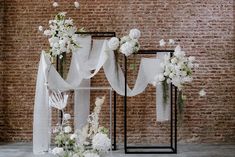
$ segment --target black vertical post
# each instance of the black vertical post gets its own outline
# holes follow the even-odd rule
[[[175,87],[175,153],[177,153],[177,87]]]
[[[125,89],[124,104],[124,145],[125,153],[127,153],[127,58],[128,57],[124,56],[125,68]]]
[[[114,130],[113,134],[114,138],[113,150],[114,150],[118,149],[116,147],[116,100],[117,102],[116,97],[116,93],[114,90]]]
[[[172,99],[173,101],[172,87],[172,82],[170,85],[170,104],[171,110],[170,108],[171,112],[170,118],[171,120],[170,119],[171,123],[170,121],[171,125],[170,123],[171,132],[170,130],[171,134],[171,148],[173,151],[173,106]]]

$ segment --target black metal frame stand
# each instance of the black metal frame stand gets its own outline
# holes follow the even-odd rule
[[[124,56],[125,70],[125,87],[124,106],[124,144],[125,154],[176,154],[177,152],[177,107],[176,103],[177,99],[177,89],[171,83],[170,88],[170,102],[171,108],[170,125],[171,127],[170,131],[171,135],[170,136],[170,145],[168,146],[128,146],[127,141],[127,58],[128,57]],[[172,50],[141,50],[136,54],[156,54],[159,52],[167,52],[171,54],[171,57],[174,51]],[[173,87],[175,91],[174,102],[175,107],[174,112],[175,110],[174,119],[174,133],[173,132]],[[137,150],[149,150],[147,151],[139,151]],[[154,150],[155,151],[150,151],[150,150]],[[174,135],[174,138],[173,137],[173,133]],[[174,143],[173,140],[173,138],[174,139]]]
[[[102,38],[107,37],[116,37],[116,33],[114,32],[76,32],[76,34],[85,35],[91,35],[91,36],[96,38],[99,37],[101,38],[102,36]],[[113,137],[114,137],[112,145],[114,147],[111,149],[115,150],[117,149],[116,140],[116,93],[117,92],[113,91],[114,103],[114,120]],[[57,71],[59,69],[59,65],[57,64],[59,61],[59,57],[57,57],[56,67]],[[61,119],[63,116],[61,112],[60,117]]]

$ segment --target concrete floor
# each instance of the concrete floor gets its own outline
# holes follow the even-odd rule
[[[147,155],[144,154],[140,155],[135,154],[129,155],[125,155],[122,150],[115,151],[112,155],[108,155],[106,156],[115,157],[235,157],[235,144],[233,145],[213,145],[199,144],[201,145],[195,144],[189,144],[185,145],[179,145],[178,154],[158,155],[157,154]],[[0,157],[51,157],[53,156],[48,154],[46,155],[34,156],[32,152],[32,144],[19,143],[16,143],[12,144],[1,144],[0,147]]]

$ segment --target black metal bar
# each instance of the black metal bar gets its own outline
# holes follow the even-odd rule
[[[127,58],[128,57],[124,56],[125,66],[125,89],[124,104],[124,145],[125,153],[127,153]]]
[[[114,37],[116,36],[116,32],[76,32],[75,34],[87,35],[91,35],[93,37]],[[116,93],[114,90],[114,141],[113,139],[114,143],[112,144],[113,146],[113,150],[116,150],[117,146],[116,145]],[[56,60],[57,60],[56,63],[56,69],[58,72],[59,68],[59,58],[57,55]],[[63,114],[61,111],[60,116],[61,122],[62,124],[62,118]]]
[[[142,149],[140,148],[149,149],[159,148],[162,149],[172,149],[172,147],[168,146],[127,146],[127,148],[132,149]]]
[[[175,51],[173,50],[140,50],[135,54],[155,54],[159,52],[170,52],[171,53]]]
[[[166,152],[162,151],[158,151],[146,152],[128,152],[125,154],[175,154],[175,152],[171,150],[172,151]]]
[[[113,146],[113,150],[114,150],[118,149],[116,147],[116,100],[117,102],[116,97],[116,93],[115,90],[113,96],[114,94],[114,132],[113,133],[114,139],[113,143],[114,142]]]
[[[170,100],[171,112],[171,116],[170,114],[171,120],[171,142],[170,140],[171,144],[171,147],[173,147],[173,105],[172,101],[173,97],[172,92],[172,84],[170,84],[170,91],[171,89],[170,96]]]
[[[125,154],[173,154],[177,153],[177,112],[176,108],[175,111],[175,128],[174,135],[175,135],[174,139],[175,139],[174,143],[175,149],[173,146],[173,86],[174,85],[170,84],[171,93],[170,91],[171,99],[170,97],[171,113],[171,125],[170,123],[171,129],[171,139],[170,143],[171,142],[170,146],[127,146],[127,90],[127,58],[128,57],[124,56],[125,80],[125,87],[124,106],[124,146]],[[172,58],[174,50],[140,50],[137,54],[156,54],[159,52],[170,52],[170,55]],[[134,151],[131,152],[127,150],[130,149],[168,149],[171,151],[154,151],[148,152],[142,151],[144,152]],[[176,105],[176,96],[175,98],[175,107]],[[177,91],[175,91],[176,93],[177,96]]]
[[[175,87],[175,153],[177,153],[177,87]]]
[[[87,35],[92,35],[92,37],[115,37],[116,35],[116,33],[114,32],[76,32],[76,34]]]

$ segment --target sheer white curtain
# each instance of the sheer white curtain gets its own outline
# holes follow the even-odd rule
[[[79,52],[73,53],[67,79],[65,81],[51,64],[51,63],[48,57],[43,52],[41,55],[37,79],[34,112],[33,145],[33,150],[35,154],[38,154],[48,150],[50,141],[50,109],[48,105],[48,88],[51,90],[61,90],[59,91],[75,90],[75,100],[74,104],[75,122],[75,128],[80,129],[86,122],[86,120],[89,113],[90,96],[90,92],[83,92],[78,90],[79,87],[90,87],[90,78],[97,74],[102,67],[103,67],[105,75],[111,87],[120,95],[124,95],[125,84],[124,75],[120,67],[116,68],[115,58],[114,52],[109,49],[107,45],[107,40],[93,40],[92,44],[90,35],[83,37],[79,37],[80,43],[82,48],[79,49]],[[142,58],[136,82],[134,88],[130,89],[127,85],[127,96],[134,96],[143,92],[149,83],[152,83],[155,75],[161,72],[160,63],[160,58]],[[158,120],[168,120],[168,112],[166,112],[166,108],[161,108],[162,96],[157,94],[157,116]],[[157,88],[157,93],[161,92],[159,86]],[[48,82],[48,86],[44,86],[46,82]]]

